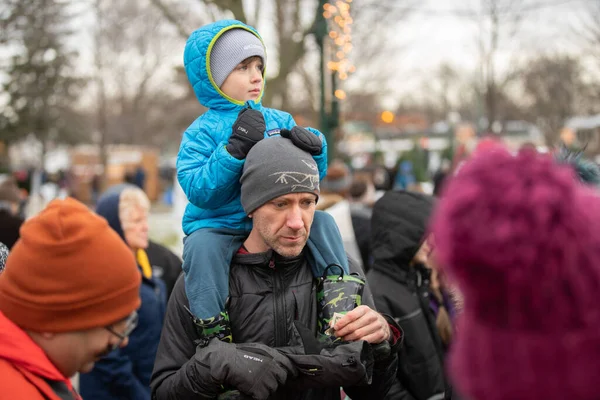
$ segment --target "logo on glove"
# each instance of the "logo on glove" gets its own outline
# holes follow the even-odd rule
[[[244,354],[243,357],[250,360],[260,362],[262,363],[263,361],[262,359],[255,357],[247,355]]]

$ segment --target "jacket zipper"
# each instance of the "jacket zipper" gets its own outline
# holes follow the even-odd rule
[[[282,271],[275,268],[274,260],[271,259],[269,265],[272,271],[274,286],[274,294],[275,308],[274,312],[275,328],[275,347],[282,347],[287,344],[286,329],[285,303],[282,278]]]

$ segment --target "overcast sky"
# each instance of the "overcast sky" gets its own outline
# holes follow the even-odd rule
[[[402,43],[404,51],[394,55],[391,61],[397,65],[398,76],[393,89],[399,95],[390,95],[386,102],[391,107],[400,94],[412,91],[426,79],[430,79],[433,70],[443,62],[448,62],[464,70],[475,71],[478,65],[477,39],[480,33],[478,19],[471,14],[477,14],[481,0],[422,0],[407,19],[399,22],[397,26],[390,26],[388,38],[383,36],[382,40],[392,40]],[[520,24],[504,23],[500,43],[500,50],[496,59],[499,73],[517,60],[540,52],[579,51],[572,30],[585,15],[585,11],[589,4],[600,0],[522,0],[517,7],[526,7],[512,11],[510,16],[514,17],[516,12],[522,18]],[[83,32],[75,39],[81,48],[81,62],[83,70],[90,70],[92,59],[90,44],[91,33],[84,28],[90,26],[90,15],[86,15]],[[262,21],[258,27],[265,38],[268,46],[272,48],[273,43],[269,41],[273,27],[270,22]],[[182,39],[180,49],[174,49],[172,55],[164,62],[175,64],[180,63],[184,43]],[[313,13],[314,5],[307,3],[307,15]],[[253,7],[252,0],[246,2],[249,8]],[[512,36],[508,34],[513,27],[516,33]],[[268,2],[264,2],[262,7],[269,7]],[[268,63],[268,69],[273,68],[273,63]],[[400,3],[395,0],[380,0]],[[354,29],[365,29],[355,25]],[[503,5],[511,1],[504,0]]]
[[[426,79],[441,62],[448,62],[463,69],[475,71],[478,66],[477,40],[480,32],[480,27],[476,18],[469,17],[466,13],[478,10],[479,0],[426,0],[420,10],[415,12],[396,32],[396,39],[407,43],[406,49],[400,56],[400,61],[414,79],[398,81],[398,86],[408,91],[419,85],[422,79]],[[528,0],[529,7],[518,13],[522,19],[517,25],[509,22],[503,25],[503,34],[499,42],[500,49],[496,60],[500,75],[515,61],[542,52],[550,53],[567,51],[576,54],[580,52],[573,29],[585,15],[585,11],[591,2],[600,0]],[[511,36],[510,31],[514,28],[516,33]]]

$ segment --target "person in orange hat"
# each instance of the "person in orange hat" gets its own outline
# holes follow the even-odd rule
[[[21,227],[20,238],[9,253],[4,271],[0,276],[0,375],[2,379],[1,400],[16,399],[40,400],[81,399],[72,386],[69,378],[78,372],[90,372],[96,361],[113,350],[127,345],[129,334],[137,324],[137,309],[140,305],[139,290],[142,279],[132,252],[104,219],[94,214],[83,204],[71,198],[53,201],[38,215],[25,222]]]
[[[130,336],[129,345],[125,348],[116,349],[97,363],[93,371],[79,375],[80,392],[85,399],[98,400],[151,400],[150,380],[161,333],[166,305],[166,288],[164,282],[154,275],[152,266],[145,250],[148,246],[148,213],[150,209],[150,201],[144,192],[136,186],[128,186],[119,191],[110,191],[104,194],[98,199],[96,213],[107,220],[108,224],[128,247],[131,254],[135,255],[142,278],[140,289],[141,304],[138,310],[140,323]]]

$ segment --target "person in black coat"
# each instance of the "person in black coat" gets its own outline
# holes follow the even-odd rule
[[[12,177],[5,177],[0,177],[0,242],[4,243],[8,248],[10,250],[19,238],[19,230],[24,221],[19,215],[19,211],[21,199],[18,186]]]
[[[359,249],[363,265],[363,268],[366,273],[369,270],[372,263],[371,249],[370,245],[371,231],[372,204],[371,199],[372,195],[369,190],[370,185],[374,189],[371,182],[355,178],[349,190],[350,200],[350,214],[357,245]]]
[[[374,206],[372,221],[372,251],[374,262],[366,277],[374,289],[374,301],[378,311],[392,316],[399,324],[404,332],[404,345],[399,354],[399,364],[395,382],[386,398],[397,400],[426,400],[450,398],[444,371],[444,349],[436,324],[436,316],[431,307],[430,270],[424,265],[431,250],[426,237],[426,227],[433,205],[433,199],[429,196],[404,190],[387,192]]]
[[[174,253],[166,247],[149,239],[146,252],[153,271],[154,276],[163,280],[166,286],[167,292],[167,300],[170,296],[176,281],[182,271],[182,260]]]
[[[248,152],[241,178],[241,204],[253,221],[252,229],[240,244],[229,266],[223,265],[228,271],[228,298],[225,311],[215,318],[201,320],[193,315],[182,277],[178,279],[168,306],[151,382],[153,400],[213,399],[231,395],[238,399],[332,400],[340,397],[340,386],[354,400],[383,399],[393,382],[397,361],[397,349],[401,344],[401,330],[394,320],[375,311],[369,284],[360,278],[364,276],[360,267],[349,258],[347,270],[341,265],[333,272],[336,289],[319,289],[317,277],[329,276],[329,264],[317,260],[313,271],[309,259],[315,255],[307,244],[320,192],[318,168],[310,153],[295,146],[296,141],[282,137],[273,137],[259,142]],[[339,319],[323,320],[323,313],[345,300],[350,302],[341,305]],[[344,278],[364,286],[363,293],[352,296],[347,285],[341,286]],[[320,217],[333,231],[337,230],[333,217],[322,212]],[[329,335],[323,335],[318,324],[330,326]],[[342,242],[333,242],[329,246],[333,252]]]

